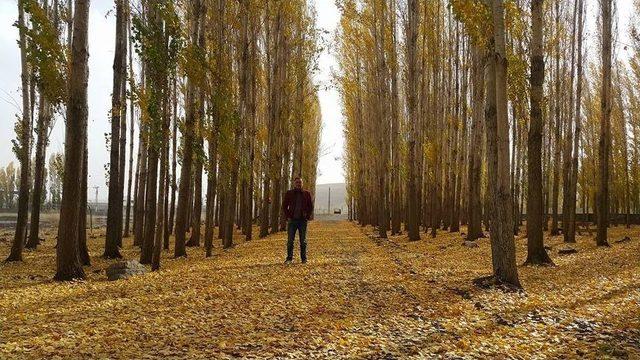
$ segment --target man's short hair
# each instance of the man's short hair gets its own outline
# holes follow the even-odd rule
[[[294,179],[294,182],[298,180],[301,180],[302,182],[302,178],[300,176],[296,176]]]

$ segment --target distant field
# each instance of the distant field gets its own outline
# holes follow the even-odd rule
[[[41,213],[40,218],[40,223],[42,227],[55,227],[58,225],[59,217],[59,213],[57,210],[54,212],[49,212]],[[17,213],[0,213],[0,228],[10,228],[15,227],[17,217]],[[87,227],[93,222],[93,226],[100,226],[106,224],[106,217],[102,215],[97,216],[87,216]]]

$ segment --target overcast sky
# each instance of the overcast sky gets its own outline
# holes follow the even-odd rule
[[[89,116],[89,187],[99,186],[99,197],[104,200],[107,196],[104,175],[104,166],[109,159],[105,144],[105,134],[110,131],[108,113],[111,101],[112,69],[115,29],[115,16],[110,11],[114,2],[105,0],[91,2],[89,35],[90,39]],[[16,41],[18,36],[17,30],[13,25],[17,18],[17,0],[0,0],[0,133],[0,167],[16,160],[11,148],[11,141],[15,136],[13,129],[16,113],[20,112],[20,60]],[[323,120],[322,151],[319,166],[318,184],[344,182],[342,159],[343,145],[342,118],[338,92],[330,86],[331,72],[336,63],[333,53],[329,47],[320,57],[320,71],[315,80],[321,85],[320,101]],[[332,38],[339,20],[339,14],[333,0],[314,0],[318,14],[318,26],[330,32],[328,40]],[[47,154],[63,152],[64,132],[63,120],[58,120],[54,128]],[[618,0],[621,36],[619,41],[624,42],[632,0]],[[589,5],[589,19],[593,19],[597,9],[598,0],[586,0]],[[93,199],[94,193],[91,189],[89,198]],[[594,37],[594,31],[589,36]]]

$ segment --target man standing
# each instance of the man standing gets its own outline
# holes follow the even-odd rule
[[[282,208],[288,220],[288,230],[287,253],[286,264],[290,264],[293,259],[293,252],[295,236],[296,231],[298,231],[300,242],[301,263],[306,263],[306,236],[307,222],[313,217],[313,201],[310,193],[302,188],[303,184],[301,177],[294,178],[294,188],[286,192],[283,203]]]

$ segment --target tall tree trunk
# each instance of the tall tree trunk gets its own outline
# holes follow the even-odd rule
[[[171,178],[170,180],[169,165],[168,163],[170,147],[168,142],[171,135],[169,128],[171,122],[170,117],[167,124],[167,130],[168,134],[166,136],[167,143],[163,151],[167,154],[163,154],[166,158],[167,163],[165,167],[164,182],[163,184],[164,188],[164,193],[163,214],[164,218],[163,221],[164,225],[163,236],[163,250],[170,250],[170,236],[171,234],[169,226],[170,213],[169,207],[170,205],[169,200],[170,186]]]
[[[510,191],[509,174],[509,143],[507,109],[507,61],[505,47],[504,13],[503,0],[492,0],[495,47],[492,63],[495,64],[496,108],[495,125],[490,128],[495,131],[491,136],[496,142],[494,157],[496,166],[494,170],[495,178],[493,195],[494,201],[493,210],[495,214],[491,226],[491,240],[495,281],[507,283],[513,286],[520,287],[517,271],[515,255],[515,244],[513,234],[512,209],[512,199]]]
[[[552,220],[550,232],[552,236],[559,235],[558,222],[558,205],[559,189],[561,149],[561,105],[562,97],[561,93],[560,60],[560,42],[556,40],[555,51],[555,67],[556,71],[555,88],[555,106],[554,127],[555,133],[553,165],[553,180],[551,192]],[[555,5],[555,21],[556,35],[559,36],[560,22],[560,3],[558,0]]]
[[[283,148],[282,141],[282,135],[276,136],[280,139],[276,140],[278,144],[276,152],[278,154],[276,157],[276,174],[277,174],[273,180],[273,196],[271,204],[270,232],[273,234],[277,233],[279,230],[279,220],[281,211],[280,206],[285,189],[282,188],[282,175],[283,167],[281,153],[281,149]],[[228,196],[230,195],[226,195],[225,200],[229,201]]]
[[[574,8],[572,20],[571,49],[569,85],[569,99],[565,125],[563,157],[563,194],[562,217],[562,222],[563,234],[565,238],[570,230],[571,225],[569,224],[570,220],[571,178],[572,157],[573,145],[573,127],[572,123],[574,119],[573,115],[574,105],[574,84],[575,62],[575,42],[577,26],[576,22],[579,4],[578,1],[574,1]]]
[[[169,97],[166,69],[163,69],[158,75],[158,84],[161,89],[162,99],[158,99],[162,104],[162,108],[160,132],[160,143],[161,153],[159,179],[160,188],[158,194],[158,204],[156,214],[156,224],[152,257],[151,262],[152,271],[157,271],[160,267],[160,261],[163,244],[163,240],[168,232],[166,225],[166,199],[168,187],[166,186],[168,173],[168,157],[170,126],[170,119],[168,105]]]
[[[186,115],[183,139],[183,158],[180,179],[178,201],[176,211],[175,238],[175,246],[174,257],[181,257],[186,256],[186,249],[185,245],[188,222],[187,217],[187,213],[190,206],[190,200],[191,196],[190,191],[192,176],[191,176],[193,164],[193,144],[195,140],[194,127],[196,123],[196,100],[197,92],[195,79],[188,79],[186,101]],[[193,18],[190,38],[194,45],[198,43],[199,34],[199,24],[203,17],[201,0],[197,0],[192,3]]]
[[[88,252],[86,228],[87,209],[88,205],[87,203],[88,189],[88,152],[87,125],[85,122],[85,140],[82,163],[82,172],[81,197],[80,202],[81,200],[79,215],[78,242],[78,252],[79,260],[82,265],[89,266],[90,264],[90,256]]]
[[[399,101],[398,68],[397,44],[398,44],[396,27],[396,0],[391,1],[391,21],[390,23],[392,35],[392,46],[390,52],[391,57],[390,61],[391,83],[391,153],[392,158],[391,177],[391,235],[401,234],[402,209],[403,205],[401,194],[400,159],[401,155],[400,148],[400,105]]]
[[[125,43],[126,36],[125,27],[126,22],[125,17],[124,0],[116,0],[116,42],[113,69],[113,78],[111,120],[110,154],[109,173],[109,191],[108,200],[107,223],[104,258],[121,258],[122,256],[119,251],[118,246],[121,242],[121,234],[119,227],[120,222],[118,216],[122,214],[122,202],[119,202],[120,184],[120,139],[122,106],[122,89],[124,80],[122,75],[125,73],[126,56]]]
[[[186,246],[196,247],[200,246],[201,229],[202,195],[202,185],[203,165],[201,160],[197,159],[195,163],[195,170],[194,174],[195,178],[194,193],[193,192],[194,202],[192,213],[192,220],[191,225],[192,229],[191,236]],[[200,141],[200,146],[202,146],[202,141]]]
[[[577,77],[575,111],[575,131],[573,155],[571,173],[570,179],[571,183],[569,190],[570,194],[568,211],[569,215],[568,223],[565,227],[564,237],[564,241],[568,243],[575,243],[576,221],[577,193],[578,170],[579,162],[579,151],[581,132],[581,108],[583,65],[583,53],[582,48],[584,24],[584,0],[578,0],[579,5],[578,16],[577,51]]]
[[[214,233],[215,223],[215,206],[217,183],[217,135],[214,130],[208,142],[208,162],[209,160],[207,175],[207,187],[205,225],[205,245],[206,257],[210,257],[212,253]]]
[[[163,150],[162,153],[160,163],[160,173],[159,183],[161,184],[159,193],[158,194],[158,204],[156,214],[156,224],[153,249],[151,264],[152,271],[156,271],[160,269],[160,261],[163,244],[165,225],[165,206],[164,208],[166,193],[166,189],[165,185],[167,172],[168,158],[166,151]],[[168,141],[168,137],[164,136],[165,140]]]
[[[58,232],[58,243],[56,249],[56,271],[55,280],[62,281],[86,278],[79,260],[78,251],[78,235],[81,194],[82,160],[88,115],[87,90],[89,70],[88,65],[88,55],[89,0],[75,0],[74,27],[71,51],[71,58],[69,96],[67,104],[67,113],[65,143],[65,165],[63,185],[63,191]]]
[[[463,185],[464,181],[466,153],[465,153],[467,138],[467,88],[468,84],[467,77],[467,63],[468,65],[467,47],[464,40],[462,40],[462,47],[460,55],[462,58],[462,62],[461,69],[462,73],[461,80],[462,84],[458,102],[459,106],[459,117],[457,117],[458,121],[462,123],[462,127],[459,139],[459,150],[456,169],[456,183],[453,214],[452,225],[451,232],[460,232],[460,217],[462,198]]]
[[[599,147],[599,161],[598,165],[599,169],[598,188],[597,211],[597,228],[596,244],[599,246],[609,246],[607,236],[609,221],[609,182],[610,178],[609,171],[610,150],[611,136],[610,123],[612,104],[611,87],[612,57],[612,6],[613,0],[601,0],[602,14],[602,82],[601,105],[601,117]]]
[[[126,7],[126,0],[125,1],[125,14],[124,27],[123,31],[125,39],[122,40],[124,50],[122,53],[123,60],[122,73],[122,79],[121,110],[122,108],[120,123],[119,164],[119,169],[118,173],[119,177],[118,186],[118,213],[117,215],[118,225],[117,229],[118,233],[118,246],[122,248],[123,226],[124,204],[125,174],[126,168],[127,121],[127,43],[126,36],[128,24],[127,19],[126,20],[128,10]]]
[[[125,225],[123,233],[123,237],[129,237],[130,230],[131,210],[131,197],[133,174],[134,144],[134,128],[135,130],[134,121],[134,102],[133,99],[130,103],[130,116],[131,120],[130,129],[129,162],[128,178],[127,183],[127,195],[125,219]],[[131,37],[130,12],[129,1],[125,0],[125,4],[127,16],[127,30],[129,41],[128,39],[129,69],[129,73],[131,88],[133,91],[133,82],[134,78],[133,63]]]
[[[177,106],[178,108],[177,99],[177,81],[174,76],[172,90],[172,107],[173,111],[172,116],[172,152],[171,175],[170,185],[171,193],[169,220],[169,233],[174,234],[174,227],[176,192],[178,187],[177,182],[177,155],[178,121]]]
[[[120,160],[118,174],[120,176],[118,188],[118,240],[118,247],[122,247],[122,239],[124,224],[123,225],[124,219],[123,220],[124,212],[124,191],[125,173],[127,161],[127,109],[126,98],[127,94],[126,81],[126,69],[123,76],[125,80],[122,84],[122,97],[123,101],[122,110],[122,116],[120,119],[120,151],[119,149]]]
[[[469,167],[468,216],[468,229],[467,240],[472,241],[484,237],[482,226],[482,201],[481,188],[482,184],[481,180],[482,168],[482,156],[484,125],[483,119],[484,75],[484,71],[485,59],[483,55],[483,51],[474,44],[473,49],[473,110],[472,119],[471,140],[469,146]]]
[[[408,9],[407,44],[407,64],[408,68],[407,72],[408,78],[407,104],[409,120],[407,176],[407,209],[406,220],[409,239],[413,241],[420,240],[418,211],[419,201],[417,197],[417,189],[415,169],[416,169],[416,128],[419,120],[418,116],[417,99],[418,90],[417,86],[418,82],[417,65],[417,48],[418,24],[420,20],[418,0],[409,0]]]
[[[278,207],[276,203],[274,212],[274,202],[278,202],[276,184],[276,176],[279,172],[276,166],[277,128],[279,127],[281,108],[281,100],[280,95],[282,84],[282,74],[284,70],[282,60],[283,40],[282,29],[282,10],[280,6],[276,11],[275,19],[272,24],[269,22],[265,27],[267,31],[266,36],[267,49],[272,49],[272,51],[267,51],[267,84],[269,102],[268,111],[268,132],[267,147],[266,151],[267,155],[263,183],[263,200],[261,216],[260,238],[268,236],[269,228],[272,223],[272,218],[278,218]]]
[[[46,171],[45,167],[46,155],[46,150],[49,142],[50,126],[53,113],[52,105],[47,98],[45,93],[42,87],[40,87],[40,99],[38,112],[37,135],[38,135],[35,152],[34,187],[31,196],[32,203],[29,236],[27,241],[26,248],[31,249],[35,249],[39,243],[39,226],[42,201],[46,196]],[[56,27],[56,36],[59,23],[58,1],[53,2],[53,23]],[[44,1],[43,6],[46,13],[50,18],[48,6],[48,1]]]
[[[543,0],[531,0],[531,12],[532,20],[531,57],[530,100],[531,104],[530,111],[530,122],[528,138],[528,174],[527,219],[527,254],[526,265],[553,264],[544,247],[542,223],[543,219],[542,174],[542,132],[544,127],[542,114],[543,90],[545,71],[543,40]]]
[[[157,208],[162,209],[162,203],[157,202],[158,185],[158,166],[161,149],[165,144],[163,140],[163,123],[164,119],[163,104],[166,87],[166,77],[165,70],[157,63],[146,58],[147,65],[146,72],[149,82],[149,100],[147,107],[149,122],[149,130],[147,161],[147,179],[145,199],[144,226],[143,242],[140,257],[140,264],[152,264],[154,249],[156,241],[156,226]],[[147,3],[149,10],[148,22],[150,38],[148,43],[143,45],[148,47],[148,51],[161,53],[166,50],[164,30],[160,5]]]
[[[18,7],[19,42],[21,63],[21,81],[22,103],[22,112],[20,120],[20,131],[19,135],[20,143],[19,153],[20,169],[20,185],[18,199],[18,213],[15,233],[10,254],[5,261],[23,261],[22,253],[26,236],[28,215],[30,164],[31,105],[29,92],[30,86],[29,82],[30,74],[27,59],[27,50],[26,33],[24,15],[24,0],[18,0]]]
[[[140,125],[139,148],[138,164],[139,170],[139,177],[137,187],[134,209],[134,245],[141,247],[143,243],[144,231],[145,198],[147,183],[147,151],[148,153],[147,144],[147,138],[148,138],[146,126],[141,121]]]
[[[39,242],[39,228],[42,194],[44,187],[46,149],[48,144],[49,128],[51,120],[52,108],[43,91],[40,91],[40,100],[38,113],[37,132],[37,139],[35,153],[35,162],[33,191],[31,195],[32,204],[31,208],[30,229],[26,246],[27,249],[36,249]]]
[[[257,22],[250,17],[249,51],[248,58],[249,83],[248,89],[249,102],[248,127],[247,132],[249,137],[247,157],[247,169],[249,178],[246,189],[246,200],[244,214],[244,234],[247,241],[252,239],[253,233],[253,220],[252,215],[253,203],[253,195],[255,191],[254,167],[255,153],[255,144],[253,140],[256,136],[257,99],[257,83],[256,79],[258,62],[257,45]],[[302,176],[302,158],[299,159],[300,173],[298,176]],[[300,144],[300,151],[302,154],[302,144]]]
[[[159,152],[157,144],[150,143],[149,146],[147,160],[147,174],[145,200],[143,237],[140,258],[140,263],[145,264],[152,264],[153,251],[155,243],[156,219],[156,211],[157,207],[156,196],[158,188],[158,168]]]
[[[290,171],[289,172],[290,167],[291,156],[290,152],[286,150],[290,147],[287,140],[287,144],[283,146],[285,153],[283,160],[284,163],[282,176],[281,180],[282,198],[284,197],[284,193],[290,188],[290,177],[289,179]],[[279,211],[280,215],[279,226],[279,231],[285,231],[287,224],[287,219],[286,215],[283,211]],[[286,133],[284,135],[285,139],[290,135]],[[236,151],[239,152],[239,149]]]
[[[238,171],[238,164],[240,132],[236,130],[234,142],[234,149],[236,149],[232,166],[229,192],[227,196],[227,209],[225,210],[226,220],[224,224],[226,227],[223,242],[223,246],[225,249],[233,246],[233,238],[235,218],[235,211],[237,195]],[[239,128],[240,124],[235,126]]]
[[[377,225],[380,238],[387,238],[388,223],[387,210],[388,204],[386,200],[386,182],[388,162],[386,129],[388,119],[387,98],[388,100],[387,87],[387,76],[388,72],[385,54],[385,45],[386,3],[381,1],[382,4],[378,5],[376,0],[373,11],[374,13],[373,31],[376,50],[375,58],[376,62],[377,86],[376,96],[377,102],[376,110],[377,114],[376,134],[375,135],[377,141],[379,156],[377,179],[377,188],[376,192],[377,200]],[[378,14],[377,6],[380,9]]]

